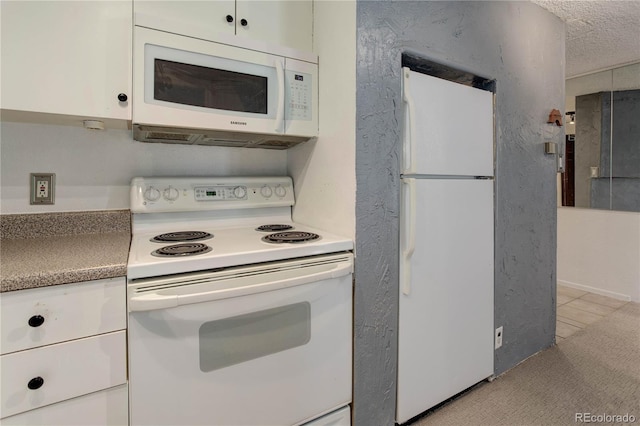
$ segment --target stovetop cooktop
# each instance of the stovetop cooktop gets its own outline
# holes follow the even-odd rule
[[[293,184],[289,177],[154,177],[150,178],[133,178],[131,185],[132,237],[127,270],[128,279],[152,277],[290,259],[353,250],[353,243],[351,239],[291,221],[291,208],[294,204]]]
[[[245,225],[237,227],[212,227],[204,229],[201,227],[196,231],[210,233],[212,237],[202,241],[157,243],[154,239],[158,232],[134,233],[129,256],[127,276],[131,279],[180,273],[265,262],[269,262],[336,252],[352,250],[354,245],[350,239],[299,224],[289,224],[297,231],[287,231],[268,233],[256,230],[257,226]],[[158,255],[157,251],[167,247],[185,245],[196,246],[197,254],[192,256],[180,255],[188,248],[182,247],[167,250],[177,252],[169,256]],[[293,232],[293,242],[287,242],[283,236],[284,232]],[[263,237],[274,235],[275,242],[264,241]],[[312,237],[307,241],[299,241],[306,236]],[[206,251],[202,246],[209,247]]]

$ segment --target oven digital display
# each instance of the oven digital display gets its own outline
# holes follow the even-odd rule
[[[194,188],[195,200],[198,201],[209,201],[224,200],[228,197],[225,197],[225,188],[200,187]]]
[[[247,188],[244,186],[204,186],[200,187],[194,187],[195,201],[238,201],[247,199]]]

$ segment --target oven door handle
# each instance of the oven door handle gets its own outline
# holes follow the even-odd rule
[[[243,286],[240,281],[239,285],[221,289],[218,281],[215,289],[185,294],[184,287],[177,287],[180,291],[175,291],[176,287],[165,289],[152,290],[147,293],[137,294],[129,298],[128,308],[130,312],[147,311],[171,308],[183,305],[212,301],[282,289],[345,276],[353,272],[353,263],[349,260],[325,265],[327,269],[319,272],[271,281],[267,279],[263,282]],[[230,280],[239,279],[241,282],[242,278],[230,278]]]

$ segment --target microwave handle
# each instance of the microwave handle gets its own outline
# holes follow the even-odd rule
[[[274,131],[278,133],[283,133],[282,127],[283,128],[285,100],[285,81],[284,70],[281,58],[277,58],[275,62],[276,73],[278,82],[278,104],[275,121],[276,126]]]

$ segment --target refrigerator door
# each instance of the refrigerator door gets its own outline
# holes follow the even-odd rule
[[[410,234],[415,234],[415,246],[412,256],[400,259],[401,279],[409,277],[409,285],[400,288],[399,321],[397,403],[397,422],[401,424],[493,374],[493,317],[494,249],[493,180],[451,179],[410,179],[415,187],[415,220],[413,230],[406,216],[401,222],[402,242],[404,246]],[[404,215],[408,216],[410,185],[404,185]]]
[[[493,116],[493,93],[412,71],[408,68],[403,68],[403,96],[408,109],[405,120],[404,174],[452,175],[471,176],[493,176],[494,163]]]

